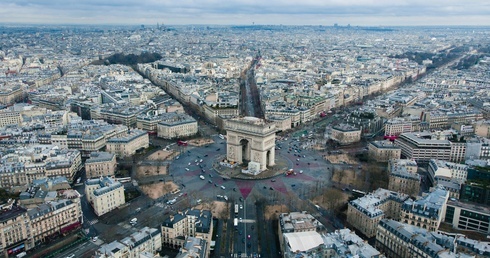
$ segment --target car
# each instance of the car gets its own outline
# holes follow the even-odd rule
[[[228,201],[228,198],[225,194],[223,197],[225,200],[226,201]]]
[[[182,183],[181,186],[185,188],[186,186],[186,185]]]
[[[262,187],[265,189],[267,189],[267,187],[265,186]]]
[[[243,202],[243,198],[241,197],[238,199],[242,202]]]
[[[213,183],[212,180],[208,180],[208,181],[211,185]]]
[[[202,180],[204,180],[206,178],[202,175],[201,175],[198,177]]]
[[[270,190],[275,190],[271,187],[269,187]]]
[[[188,166],[192,165],[190,164],[192,163],[188,163]]]
[[[96,237],[95,235],[92,239],[93,242],[96,242],[98,239],[97,235]]]
[[[239,221],[242,222],[242,218],[240,216]]]
[[[213,178],[212,174],[209,174],[209,177],[212,178]]]
[[[295,184],[291,184],[291,187],[295,187],[296,185]]]
[[[232,188],[234,189],[232,190],[236,192],[236,188]]]
[[[203,201],[200,199],[199,199],[195,201],[197,202],[195,203],[199,204]]]
[[[215,183],[214,186],[217,187],[219,186]]]
[[[276,182],[276,179],[271,179],[271,182]]]
[[[221,189],[225,190],[226,189],[225,186],[221,185],[221,187],[220,185]]]
[[[204,157],[208,157],[208,154],[205,154]]]
[[[67,258],[74,258],[75,256],[75,254],[71,254],[67,256],[65,257]]]
[[[218,195],[216,196],[218,199],[224,197],[222,195]]]
[[[243,209],[243,205],[240,204],[239,208],[242,209]]]
[[[216,150],[216,151],[220,151],[220,148],[219,148],[217,149]]]
[[[251,248],[251,243],[249,243],[251,242],[247,243],[247,248]]]
[[[299,173],[302,174],[303,172],[303,170],[300,170]]]
[[[189,171],[189,168],[185,168],[186,171]]]
[[[247,238],[250,239],[251,239],[251,235],[248,235]]]

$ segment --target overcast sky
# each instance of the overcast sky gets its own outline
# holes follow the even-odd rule
[[[137,24],[156,25],[157,22],[171,25],[186,24],[230,24],[237,25],[260,24],[305,25],[326,25],[330,26],[336,23],[340,25],[378,26],[401,25],[490,25],[490,0],[170,0],[12,0],[0,0],[0,23],[70,24]]]

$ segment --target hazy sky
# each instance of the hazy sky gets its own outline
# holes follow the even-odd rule
[[[0,0],[0,23],[74,24],[137,24],[156,25],[156,23],[175,24],[249,24],[320,25],[347,24],[364,26],[391,25],[490,25],[490,0],[245,0],[108,0]]]

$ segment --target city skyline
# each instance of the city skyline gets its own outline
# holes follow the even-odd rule
[[[432,1],[409,0],[401,1],[375,1],[363,0],[359,1],[349,0],[345,1],[333,0],[324,1],[310,0],[302,1],[300,5],[295,1],[286,0],[260,1],[252,0],[248,1],[238,0],[227,1],[205,0],[196,2],[191,0],[175,1],[149,1],[141,2],[132,0],[116,1],[105,1],[101,3],[97,1],[55,1],[22,0],[18,1],[3,1],[3,7],[0,11],[0,23],[7,24],[13,23],[32,24],[108,24],[120,25],[159,24],[182,25],[195,24],[238,25],[264,24],[277,25],[332,25],[336,23],[340,25],[365,26],[401,26],[444,25],[450,26],[461,25],[486,26],[490,25],[490,3],[482,0],[468,2],[457,0],[444,1],[440,0]]]

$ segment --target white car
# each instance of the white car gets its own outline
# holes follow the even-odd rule
[[[222,197],[226,200],[224,201],[228,201],[228,197],[226,195]]]
[[[201,175],[198,177],[202,180],[204,180],[206,178],[202,175]]]
[[[243,205],[238,206],[241,208],[239,209],[243,209]]]
[[[221,189],[225,190],[226,189],[225,186],[222,185],[221,187],[220,185]]]
[[[300,170],[299,173],[302,174],[303,172],[303,170]]]
[[[187,171],[189,171],[189,169],[187,168],[184,169]]]
[[[96,242],[98,239],[97,235],[96,237],[95,235],[92,240],[94,241],[92,242]]]

